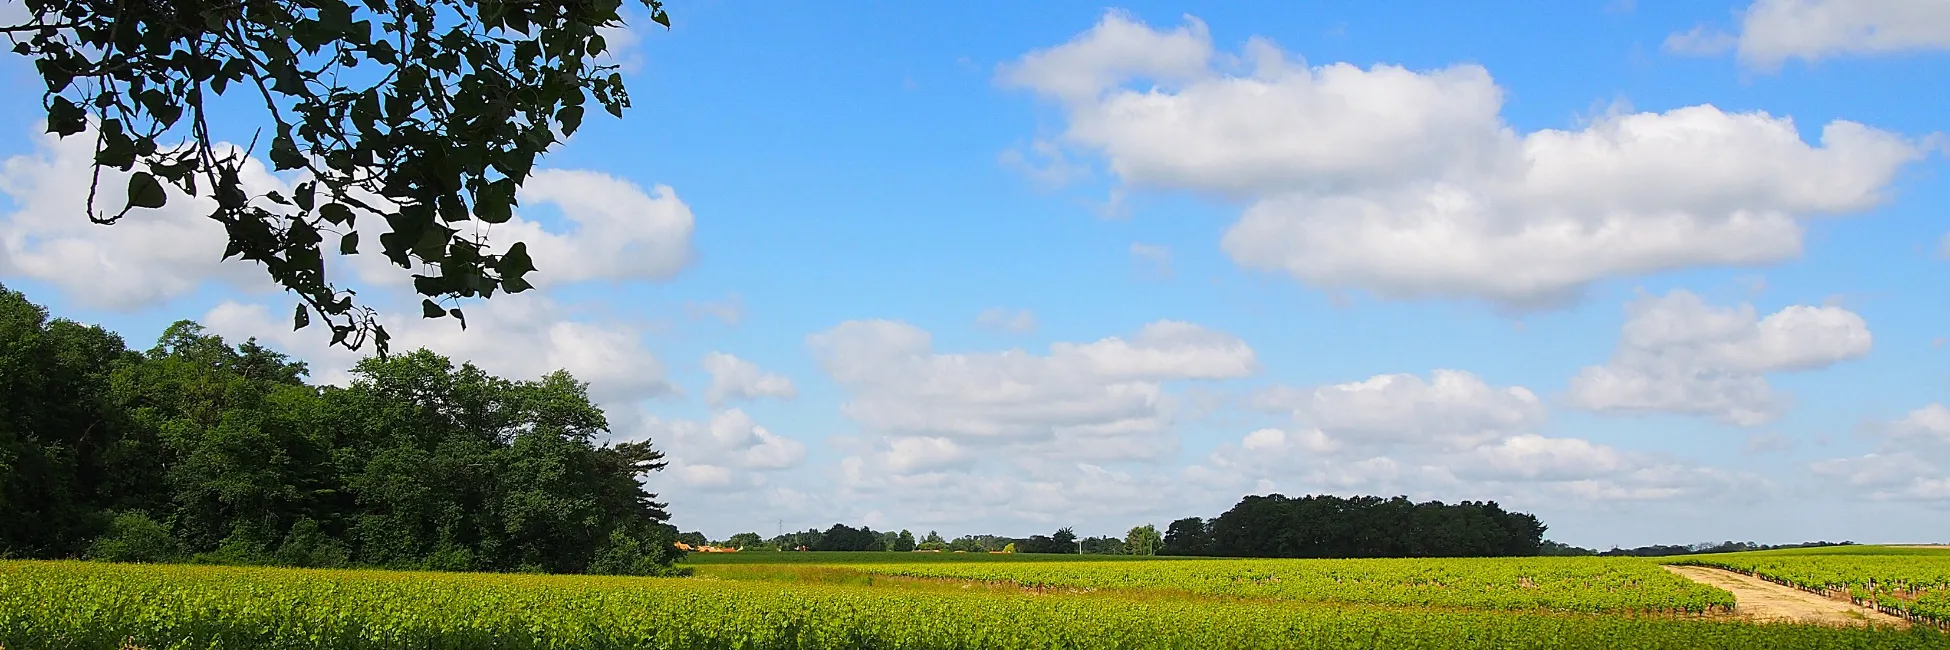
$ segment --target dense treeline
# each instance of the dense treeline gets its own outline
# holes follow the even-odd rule
[[[755,532],[736,535],[726,545],[749,549],[864,551],[939,551],[1304,558],[1532,556],[1593,553],[1542,539],[1546,528],[1533,514],[1506,511],[1494,502],[1465,501],[1451,505],[1436,501],[1416,503],[1404,498],[1312,496],[1294,498],[1275,494],[1248,497],[1215,519],[1189,517],[1173,521],[1162,534],[1149,524],[1133,528],[1123,537],[1078,537],[1072,528],[1064,527],[1051,534],[1019,538],[971,534],[948,542],[932,531],[918,542],[909,531],[883,533],[837,524],[823,532],[816,529],[779,536],[763,543]],[[685,533],[703,542],[700,533]]]
[[[130,351],[119,336],[100,328],[55,318],[17,292],[0,287],[0,557],[199,561],[217,563],[646,574],[666,572],[677,554],[664,508],[639,480],[664,464],[649,443],[597,444],[608,422],[588,398],[585,384],[560,371],[530,382],[505,380],[424,350],[359,362],[345,387],[310,385],[305,365],[250,341],[235,346],[187,321],[175,323],[149,351]]]
[[[1449,557],[1537,555],[1542,545],[1546,527],[1531,514],[1505,511],[1494,502],[1464,501],[1450,506],[1437,501],[1416,503],[1404,498],[1312,496],[1293,498],[1275,494],[1246,497],[1230,510],[1207,522],[1195,516],[1170,523],[1163,537],[1164,554],[1245,557],[1318,558],[1339,557]]]
[[[1653,545],[1624,549],[1614,547],[1610,550],[1596,553],[1586,552],[1600,556],[1660,557],[1682,555],[1729,553],[1753,551],[1805,548],[1812,548],[1854,545],[1851,541],[1836,542],[1818,541],[1793,544],[1769,545],[1746,542],[1725,541],[1717,543],[1699,543],[1687,545]]]

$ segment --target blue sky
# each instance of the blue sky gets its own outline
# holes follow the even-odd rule
[[[1089,536],[1221,512],[1245,493],[1405,494],[1418,499],[1491,499],[1541,515],[1557,540],[1594,547],[1728,539],[1950,542],[1950,391],[1942,131],[1950,130],[1950,11],[1939,1],[1758,0],[1753,3],[1605,2],[1494,10],[1454,3],[1217,4],[742,5],[677,1],[669,32],[641,20],[616,37],[635,105],[623,120],[595,119],[549,158],[502,241],[536,235],[543,290],[471,308],[469,330],[418,320],[397,271],[368,256],[334,261],[334,271],[381,302],[400,338],[515,377],[566,367],[593,385],[619,439],[654,438],[677,462],[650,482],[673,503],[676,524],[714,536],[831,525],[1023,535],[1070,525]],[[325,348],[323,331],[288,332],[291,297],[270,291],[255,267],[218,262],[222,230],[185,207],[106,229],[80,223],[76,147],[41,137],[33,96],[0,101],[1,279],[69,318],[108,325],[143,347],[175,318],[193,318],[230,337],[257,336],[313,363],[318,379],[341,382],[353,357]],[[0,67],[21,88],[35,83],[21,60]]]

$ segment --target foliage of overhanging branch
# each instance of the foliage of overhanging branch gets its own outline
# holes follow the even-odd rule
[[[386,220],[378,246],[391,263],[413,271],[425,318],[454,317],[466,326],[459,299],[528,290],[533,263],[520,241],[497,253],[487,247],[482,227],[507,221],[538,156],[580,127],[589,100],[619,118],[630,102],[615,66],[595,63],[607,46],[601,30],[622,25],[620,0],[23,0],[33,18],[25,24],[4,27],[16,53],[32,59],[44,81],[47,130],[64,138],[92,131],[96,141],[88,218],[111,225],[134,210],[161,208],[170,200],[163,183],[216,201],[209,217],[225,225],[230,241],[222,256],[259,262],[277,283],[300,296],[293,328],[306,328],[316,313],[331,329],[333,343],[357,350],[369,340],[384,355],[389,337],[372,312],[327,278],[323,255],[334,247],[345,255],[359,253],[358,218]],[[265,119],[247,151],[218,148],[210,128],[215,97],[242,92]],[[303,178],[289,194],[250,195],[241,179],[244,162],[261,146],[275,170],[298,170]],[[100,187],[105,168],[129,173],[126,188]],[[660,0],[643,0],[653,21],[669,27]]]

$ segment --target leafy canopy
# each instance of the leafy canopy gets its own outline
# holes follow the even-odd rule
[[[373,312],[327,278],[324,250],[356,255],[363,245],[354,227],[359,218],[386,220],[378,245],[388,261],[413,273],[425,318],[452,316],[465,325],[459,299],[525,291],[534,264],[520,241],[497,253],[487,246],[483,228],[510,220],[519,189],[541,154],[580,128],[589,99],[618,118],[630,103],[616,66],[595,63],[607,47],[602,30],[622,25],[619,0],[23,0],[32,17],[24,24],[0,27],[14,41],[13,52],[31,58],[44,81],[47,131],[64,138],[94,132],[94,172],[86,210],[94,223],[113,224],[134,210],[162,208],[171,199],[164,184],[215,202],[208,216],[224,225],[230,241],[222,257],[257,261],[277,283],[300,296],[293,328],[305,328],[316,313],[332,330],[332,342],[355,350],[369,340],[383,356],[389,339]],[[246,149],[219,147],[210,130],[216,96],[237,92],[262,111],[262,127]],[[242,180],[243,166],[260,145],[276,171],[296,170],[302,179],[288,196],[274,191],[254,196]],[[127,174],[126,188],[99,187],[108,168]],[[654,22],[670,26],[660,0],[642,0]]]

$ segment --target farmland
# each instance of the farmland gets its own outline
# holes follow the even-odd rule
[[[1845,627],[1747,623],[1728,614],[1729,594],[1670,576],[1653,561],[1630,558],[1535,558],[1396,560],[1259,560],[1210,559],[1082,561],[1076,556],[956,554],[862,554],[866,562],[847,562],[846,554],[770,553],[737,556],[693,556],[694,577],[658,578],[337,570],[53,562],[0,562],[0,645],[9,648],[330,648],[1208,648],[1943,648],[1947,639],[1933,628]]]
[[[1950,624],[1950,550],[1930,548],[1874,547],[1843,547],[1786,551],[1763,551],[1695,556],[1675,559],[1673,563],[1722,568],[1834,597],[1846,597],[1859,604],[1872,605],[1889,612],[1939,624]]]
[[[1533,609],[1616,613],[1706,613],[1733,608],[1733,595],[1674,576],[1651,562],[1633,558],[1470,558],[1433,560],[1395,559],[1314,560],[1298,559],[1217,559],[1151,563],[1109,562],[1033,563],[930,563],[857,565],[855,571],[878,575],[1007,583],[1026,587],[1124,591],[1164,591],[1234,598],[1369,605],[1511,610]]]

